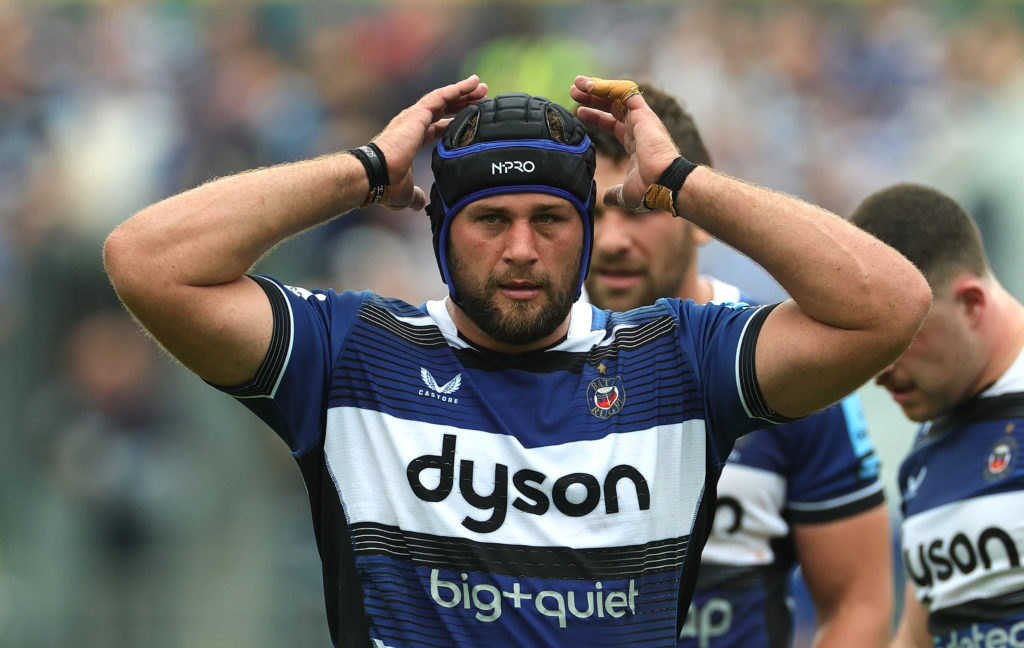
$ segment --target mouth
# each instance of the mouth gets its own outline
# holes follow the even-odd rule
[[[885,388],[889,393],[892,399],[897,403],[901,405],[905,404],[913,398],[914,391],[912,387],[902,386],[894,387],[886,384]]]
[[[643,276],[640,271],[629,270],[620,268],[597,268],[596,273],[599,282],[607,288],[613,290],[627,290],[634,287],[641,282]]]
[[[539,284],[526,280],[512,280],[498,284],[499,291],[508,299],[519,301],[527,301],[537,298],[541,293],[543,289]]]

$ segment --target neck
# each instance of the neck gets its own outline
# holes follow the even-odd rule
[[[523,344],[512,344],[501,341],[494,338],[476,324],[463,310],[448,297],[444,300],[446,308],[458,331],[463,337],[476,346],[503,354],[512,355],[533,351],[549,347],[562,339],[567,335],[571,317],[571,311],[560,325],[551,333],[539,339]]]
[[[698,304],[705,304],[711,301],[714,296],[714,291],[713,284],[709,280],[699,277],[696,272],[695,268],[691,267],[684,277],[674,296],[684,300],[692,299]]]

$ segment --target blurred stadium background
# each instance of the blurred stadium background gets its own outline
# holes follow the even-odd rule
[[[574,73],[648,80],[682,97],[695,115],[720,170],[804,197],[846,215],[862,195],[904,179],[938,185],[965,203],[979,221],[997,271],[1013,294],[1024,297],[1020,258],[1024,203],[1024,5],[1010,1],[654,2],[399,2],[31,1],[0,0],[0,514],[0,647],[327,647],[318,562],[301,479],[283,444],[250,414],[159,354],[120,310],[102,271],[99,247],[115,224],[152,201],[220,175],[364,144],[395,113],[428,90],[475,71],[496,91],[523,90],[565,100]],[[365,211],[291,240],[259,266],[296,285],[372,288],[416,303],[441,295],[423,214]],[[880,450],[895,520],[894,472],[913,430],[877,387],[862,390],[873,437]],[[755,265],[714,243],[702,253],[702,270],[741,284],[762,300],[779,298],[780,290]]]

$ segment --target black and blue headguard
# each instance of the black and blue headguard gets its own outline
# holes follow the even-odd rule
[[[508,93],[485,99],[460,111],[446,128],[433,153],[432,164],[434,179],[427,212],[431,222],[434,249],[442,279],[448,285],[451,298],[457,300],[447,261],[447,242],[451,219],[470,202],[497,194],[524,192],[539,192],[561,197],[573,204],[581,216],[584,227],[584,244],[579,284],[576,293],[578,299],[589,267],[593,238],[595,150],[581,121],[562,106],[542,97],[519,93]]]

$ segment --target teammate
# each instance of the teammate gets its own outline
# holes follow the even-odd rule
[[[930,187],[900,183],[868,196],[853,212],[851,221],[903,252],[925,275],[933,291],[933,307],[912,347],[876,378],[911,420],[923,423],[898,473],[903,515],[901,545],[907,583],[904,610],[892,647],[990,648],[1024,645],[1024,569],[1020,566],[1024,543],[1024,467],[1018,456],[1024,447],[1024,306],[1003,288],[991,270],[977,227],[967,213],[951,198]]]
[[[901,255],[834,215],[790,197],[722,176],[685,160],[633,84],[577,77],[571,91],[581,120],[616,133],[632,156],[623,185],[604,198],[637,210],[643,203],[680,212],[764,265],[795,299],[774,307],[699,306],[676,300],[621,315],[577,301],[591,256],[594,153],[582,121],[545,99],[514,93],[485,100],[486,87],[474,76],[429,93],[398,115],[367,147],[224,178],[152,205],[120,225],[105,242],[105,266],[122,301],[166,348],[199,376],[239,399],[283,437],[297,459],[308,490],[322,562],[330,632],[342,646],[675,646],[679,610],[687,608],[712,508],[717,468],[741,433],[819,410],[874,376],[909,345],[931,302],[924,278]],[[439,268],[449,288],[448,298],[416,307],[374,294],[303,289],[247,273],[262,254],[287,237],[372,201],[394,208],[424,208],[427,195],[414,187],[411,168],[417,151],[441,137],[433,152],[430,214]]]
[[[856,395],[821,412],[789,424],[755,432],[738,440],[719,481],[717,514],[711,535],[703,553],[697,590],[680,637],[680,645],[704,648],[747,648],[791,646],[793,626],[789,582],[797,560],[816,606],[816,647],[883,646],[890,636],[892,575],[889,526],[876,457]],[[652,303],[660,297],[694,299],[697,303],[753,302],[736,287],[697,273],[697,250],[708,235],[688,221],[655,211],[635,215],[616,207],[597,207],[593,260],[585,288],[594,306],[622,311]],[[643,87],[645,101],[661,119],[685,158],[711,167],[711,158],[692,118],[675,99],[652,87]],[[604,131],[590,130],[597,155],[596,180],[599,191],[619,181],[629,160],[620,142]]]

